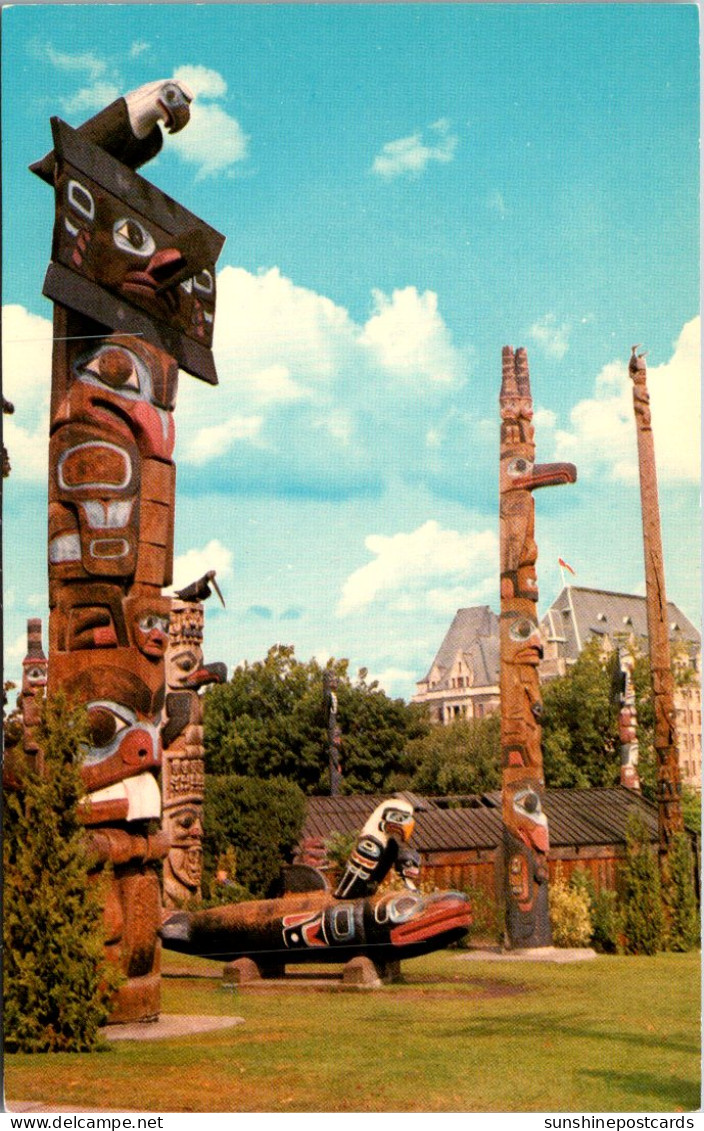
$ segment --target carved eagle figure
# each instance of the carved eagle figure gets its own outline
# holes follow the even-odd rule
[[[190,105],[194,96],[186,85],[173,79],[152,81],[119,98],[81,125],[76,132],[82,137],[101,148],[132,169],[137,169],[157,155],[163,144],[162,123],[169,133],[180,132],[190,121]],[[29,168],[48,183],[53,183],[54,155],[52,151]]]

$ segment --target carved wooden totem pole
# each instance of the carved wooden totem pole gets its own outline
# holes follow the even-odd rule
[[[501,423],[500,446],[500,565],[501,583],[500,652],[501,739],[503,768],[502,803],[504,829],[506,925],[510,945],[517,948],[549,946],[551,938],[548,911],[548,828],[543,806],[544,785],[541,740],[542,703],[538,673],[542,646],[537,614],[538,591],[536,573],[537,548],[534,538],[534,501],[531,492],[540,487],[575,482],[577,469],[570,463],[535,464],[533,413],[527,354],[504,346],[500,403]]]
[[[633,678],[634,658],[626,648],[618,646],[619,700],[619,734],[621,753],[620,784],[627,788],[640,791],[640,783],[638,768],[639,747],[637,737],[637,715],[636,698]]]
[[[161,793],[157,779],[161,763],[160,721],[164,700],[164,667],[171,603],[160,591],[171,582],[175,483],[173,415],[179,366],[213,385],[217,383],[211,352],[215,294],[214,271],[223,238],[132,170],[157,153],[162,141],[160,121],[173,133],[188,123],[190,95],[173,81],[152,83],[115,102],[76,131],[52,118],[53,151],[31,168],[55,188],[55,221],[51,260],[43,292],[55,302],[49,464],[49,694],[61,688],[87,711],[90,739],[81,768],[90,804],[85,819],[98,867],[109,864],[113,873],[105,904],[107,952],[128,978],[115,998],[111,1021],[152,1017],[159,1012],[159,951],[157,933],[162,915],[158,867],[169,846],[161,827]]]
[[[335,796],[339,795],[342,778],[341,755],[342,736],[337,719],[338,705],[337,692],[338,680],[334,673],[327,670],[324,674],[324,707],[326,719],[328,742],[330,785],[330,795]]]
[[[203,708],[199,690],[209,684],[226,682],[227,670],[225,663],[203,664],[204,599],[210,595],[209,581],[214,582],[214,574],[210,573],[172,599],[169,627],[169,642],[166,654],[166,692],[164,718],[161,733],[163,752],[162,792],[164,821],[163,826],[169,841],[169,852],[164,862],[163,881],[164,908],[181,908],[201,898],[202,856],[202,813],[205,781],[203,737]]]
[[[40,618],[30,618],[27,622],[27,653],[23,661],[22,688],[18,703],[21,709],[23,736],[22,743],[25,756],[36,771],[42,769],[40,749],[36,734],[41,717],[41,708],[47,682],[47,661],[42,644],[42,622]]]
[[[683,830],[680,772],[675,728],[674,679],[671,667],[670,648],[655,455],[645,357],[636,353],[638,346],[633,346],[628,371],[633,382],[633,400],[637,434],[644,548],[646,592],[646,606],[654,713],[654,744],[657,761],[657,781],[659,824],[659,844],[661,865],[665,864],[675,835]]]

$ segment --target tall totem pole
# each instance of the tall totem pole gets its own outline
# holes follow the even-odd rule
[[[636,353],[638,347],[634,345],[629,365],[629,374],[633,382],[633,401],[637,432],[646,586],[646,607],[654,714],[654,745],[657,761],[657,782],[659,825],[659,843],[661,866],[667,861],[673,837],[684,828],[681,801],[681,786],[675,726],[674,683],[671,662],[655,455],[645,357]]]
[[[342,780],[341,750],[342,740],[340,728],[337,720],[338,708],[337,688],[338,684],[337,676],[331,670],[326,670],[323,677],[324,704],[328,741],[329,768],[330,782],[330,796],[338,796]]]
[[[203,824],[202,817],[205,781],[203,733],[203,708],[200,690],[207,685],[225,683],[228,670],[223,662],[203,664],[204,600],[211,594],[210,581],[222,599],[212,570],[205,576],[179,592],[171,601],[168,648],[166,654],[166,696],[161,735],[163,750],[162,792],[165,830],[170,842],[163,872],[163,897],[165,909],[177,909],[201,898]]]
[[[537,615],[538,590],[536,572],[537,548],[534,538],[534,490],[541,487],[576,482],[576,468],[570,463],[535,464],[533,410],[526,350],[504,347],[502,357],[500,460],[500,670],[502,777],[502,810],[504,829],[506,923],[509,944],[516,949],[549,946],[551,938],[548,910],[548,824],[543,808],[544,785],[541,740],[542,703],[537,667],[542,657],[542,644]]]
[[[113,1003],[111,1021],[157,1016],[160,999],[158,929],[161,917],[159,866],[169,846],[161,827],[161,792],[157,780],[162,758],[160,731],[171,603],[160,591],[171,582],[175,498],[174,411],[179,367],[209,383],[218,383],[211,353],[215,296],[214,271],[224,238],[133,171],[162,147],[161,122],[173,133],[189,122],[191,94],[173,81],[159,81],[127,94],[76,130],[52,118],[53,151],[31,168],[55,189],[55,218],[52,253],[43,293],[55,302],[49,461],[49,695],[61,689],[87,712],[90,740],[81,765],[88,801],[84,816],[98,870],[110,866],[111,878],[105,903],[106,951],[127,977]]]

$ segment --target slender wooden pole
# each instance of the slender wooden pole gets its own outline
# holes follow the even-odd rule
[[[573,464],[559,463],[536,465],[531,390],[526,350],[504,347],[502,360],[500,464],[500,558],[501,580],[500,662],[502,777],[502,809],[504,830],[506,927],[509,944],[517,948],[544,947],[551,943],[548,909],[548,865],[549,837],[547,819],[543,809],[544,784],[541,739],[542,702],[537,668],[542,656],[542,641],[537,616],[538,587],[535,568],[537,548],[534,538],[534,503],[532,492],[539,487],[575,482],[577,473]]]
[[[637,355],[638,346],[633,346],[628,372],[633,382],[633,400],[637,437],[645,566],[646,604],[652,691],[655,717],[654,744],[657,761],[657,785],[659,828],[659,843],[661,866],[665,864],[675,835],[683,830],[680,772],[675,727],[674,682],[671,663],[657,477],[645,354]]]

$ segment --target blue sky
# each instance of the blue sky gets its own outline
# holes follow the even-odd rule
[[[645,591],[628,356],[636,341],[647,348],[658,462],[668,594],[697,624],[700,616],[699,414],[698,13],[695,5],[334,4],[148,5],[23,6],[3,10],[3,318],[5,389],[17,410],[5,423],[13,470],[4,492],[6,673],[19,670],[27,616],[48,616],[46,589],[46,437],[50,375],[51,304],[40,294],[51,245],[53,195],[26,167],[50,148],[50,115],[78,125],[115,97],[155,78],[180,77],[196,92],[192,121],[142,173],[228,237],[219,264],[215,351],[220,383],[216,390],[183,375],[176,412],[178,477],[176,528],[177,584],[216,567],[228,609],[208,603],[206,659],[254,662],[276,641],[294,644],[299,658],[345,656],[377,677],[391,694],[409,697],[425,674],[457,607],[482,603],[498,608],[498,401],[502,345],[526,345],[531,362],[538,460],[571,459],[579,467],[577,485],[535,495],[541,613],[560,591],[559,555],[574,566],[577,584],[629,592]]]

